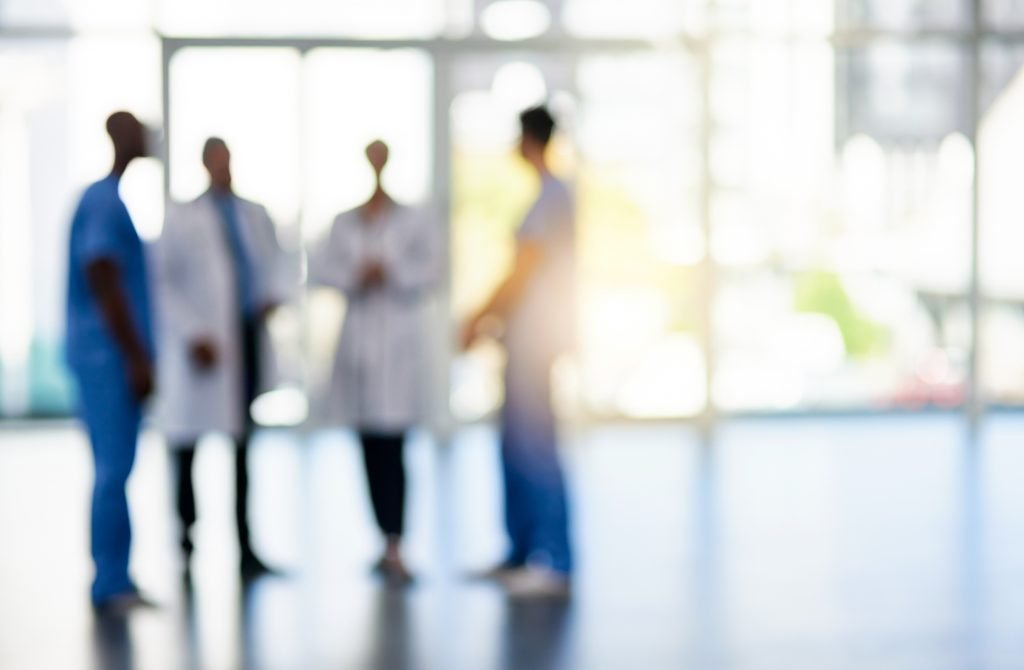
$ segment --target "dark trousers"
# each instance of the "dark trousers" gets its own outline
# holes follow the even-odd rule
[[[243,406],[238,409],[243,415],[244,435],[236,441],[235,466],[235,512],[238,540],[243,558],[252,554],[248,517],[248,454],[249,440],[253,427],[250,411],[250,407],[257,394],[259,374],[259,358],[258,323],[251,318],[242,323],[242,363],[244,379]],[[196,442],[176,447],[177,495],[177,508],[182,527],[182,547],[187,554],[191,553],[193,545],[190,535],[196,519],[196,510],[193,483],[193,465],[196,448]]]
[[[369,491],[375,516],[379,527],[383,534],[389,537],[400,537],[404,530],[404,513],[406,493],[406,476],[404,462],[404,434],[383,434],[362,432],[360,435]]]
[[[178,473],[176,499],[178,512],[182,527],[182,547],[186,554],[191,554],[193,547],[191,532],[197,518],[193,482],[193,465],[196,445],[193,444],[176,449],[176,468]],[[244,439],[236,442],[235,465],[235,515],[239,547],[244,557],[252,553],[251,542],[248,520],[248,470],[247,466],[248,440]]]

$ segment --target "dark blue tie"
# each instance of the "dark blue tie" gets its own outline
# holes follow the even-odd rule
[[[252,267],[244,245],[237,213],[237,200],[232,194],[225,195],[215,194],[214,199],[220,213],[224,228],[225,235],[232,255],[237,292],[243,312],[247,316],[252,314],[255,309],[252,283]]]

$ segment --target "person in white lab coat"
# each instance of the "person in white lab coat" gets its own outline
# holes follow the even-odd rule
[[[347,299],[346,314],[330,386],[323,404],[330,422],[354,428],[359,434],[374,513],[387,547],[375,570],[394,584],[411,579],[399,550],[403,530],[406,487],[403,448],[406,432],[422,419],[421,353],[425,339],[421,302],[439,277],[439,242],[435,224],[422,211],[396,203],[386,192],[380,180],[390,154],[387,145],[378,140],[368,146],[365,153],[376,177],[376,188],[366,204],[337,216],[324,244],[313,254],[310,264],[310,283],[338,288]]]
[[[249,409],[255,396],[268,385],[272,365],[266,323],[267,316],[286,298],[287,287],[282,283],[282,255],[272,222],[264,207],[236,196],[232,188],[229,150],[223,139],[209,138],[203,148],[203,163],[210,176],[210,188],[192,202],[170,206],[158,250],[162,344],[160,354],[162,419],[169,444],[176,457],[177,506],[183,528],[181,541],[186,560],[186,577],[193,546],[191,532],[196,516],[191,470],[197,442],[203,435],[214,432],[229,435],[236,443],[235,475],[236,519],[242,576],[249,579],[272,571],[253,551],[248,522],[248,445],[253,426]]]

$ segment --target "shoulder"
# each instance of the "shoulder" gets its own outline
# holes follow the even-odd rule
[[[424,209],[413,205],[397,204],[394,211],[393,219],[404,227],[417,227],[422,226],[426,218]]]
[[[175,220],[185,222],[193,220],[196,216],[201,214],[212,207],[212,202],[206,193],[187,201],[169,201],[166,210],[166,216],[168,220]]]
[[[353,222],[353,216],[347,211],[336,214],[329,225],[326,228],[321,235],[322,242],[328,244],[341,244],[344,240],[353,236],[354,229]]]
[[[545,181],[541,196],[542,200],[546,200],[555,204],[560,204],[571,203],[572,199],[572,192],[570,187],[564,180],[552,177]]]
[[[168,212],[172,211],[183,214],[192,214],[207,208],[212,207],[212,200],[208,193],[203,193],[190,200],[186,201],[175,201],[168,204]]]
[[[438,223],[441,219],[440,213],[436,207],[428,204],[415,204],[411,205],[398,205],[396,212],[396,218],[405,226],[421,230],[425,229],[428,230],[436,228]]]
[[[169,222],[178,223],[188,218],[188,214],[193,210],[196,205],[196,200],[185,202],[174,200],[170,200],[166,203],[165,210],[165,219]]]
[[[252,213],[263,215],[267,215],[267,210],[263,204],[235,195],[236,199],[240,207]]]
[[[80,201],[81,206],[86,207],[99,207],[113,203],[120,202],[120,199],[116,182],[108,178],[90,184],[83,192]]]
[[[84,203],[89,202],[104,197],[104,180],[90,184],[82,191],[81,200]]]
[[[338,212],[333,221],[333,228],[348,228],[356,225],[359,221],[360,215],[359,208]]]

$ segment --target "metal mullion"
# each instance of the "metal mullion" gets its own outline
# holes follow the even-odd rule
[[[592,51],[620,51],[651,50],[657,47],[656,43],[645,40],[613,39],[590,39],[572,38],[560,39],[542,38],[518,41],[500,41],[482,38],[452,39],[400,39],[370,40],[343,38],[315,37],[284,38],[251,36],[233,37],[189,37],[161,36],[172,51],[186,48],[289,47],[305,51],[321,47],[344,48],[383,49],[416,48],[435,54],[477,52],[538,51],[542,52],[559,51],[577,52]],[[693,45],[694,41],[685,37],[681,40],[686,45]]]
[[[701,103],[699,138],[701,157],[701,183],[698,206],[704,240],[704,257],[700,265],[700,302],[701,308],[700,331],[700,344],[705,356],[704,374],[705,394],[705,406],[699,419],[700,429],[704,437],[710,437],[716,424],[719,410],[714,401],[713,384],[715,377],[715,359],[713,311],[717,289],[715,280],[717,269],[711,250],[712,233],[711,202],[715,186],[713,182],[711,163],[711,140],[714,130],[714,121],[711,103],[712,71],[712,50],[717,37],[712,32],[693,53],[698,63]]]
[[[970,358],[968,366],[968,398],[965,408],[972,436],[976,434],[984,414],[984,401],[980,376],[981,353],[980,349],[981,327],[981,316],[980,312],[982,297],[980,270],[980,209],[979,140],[981,119],[982,69],[981,63],[982,27],[982,11],[981,0],[972,0],[971,4],[973,16],[973,38],[969,55],[971,144],[973,148],[973,159],[971,209],[970,273],[969,286],[969,303],[971,315],[971,331]]]
[[[432,140],[433,148],[432,197],[435,211],[442,226],[442,244],[443,256],[441,286],[432,317],[437,319],[435,326],[444,336],[436,346],[444,348],[440,359],[444,363],[437,369],[431,368],[432,377],[429,381],[444,400],[439,407],[430,408],[437,412],[432,418],[438,445],[449,445],[454,423],[451,412],[450,395],[450,378],[451,362],[454,355],[452,338],[449,333],[453,327],[451,313],[453,276],[451,258],[452,223],[451,210],[451,176],[452,172],[450,114],[453,92],[451,83],[453,63],[450,55],[432,53],[433,75]]]

